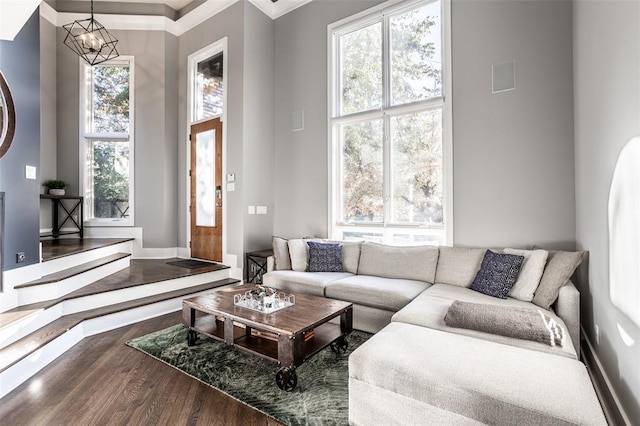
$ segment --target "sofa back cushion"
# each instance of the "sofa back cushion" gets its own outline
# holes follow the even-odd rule
[[[348,272],[353,274],[357,274],[361,251],[362,241],[346,241],[324,240],[326,242],[340,242],[342,245],[342,260],[344,272]]]
[[[392,246],[375,243],[365,242],[362,245],[357,275],[369,275],[388,278],[395,278],[421,281],[430,283],[434,282],[438,260],[438,248],[433,246]]]
[[[440,252],[437,267],[435,282],[449,284],[469,288],[471,285],[482,262],[486,249],[475,248],[455,247],[439,246]]]

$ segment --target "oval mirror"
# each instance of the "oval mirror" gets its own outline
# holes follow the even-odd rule
[[[12,143],[15,132],[16,117],[15,116],[15,109],[12,96],[8,85],[4,75],[0,71],[0,159],[4,156]]]

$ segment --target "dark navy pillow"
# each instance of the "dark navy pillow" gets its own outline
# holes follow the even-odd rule
[[[309,250],[309,259],[307,271],[312,272],[343,272],[342,253],[342,244],[336,243],[322,243],[307,241],[307,243]]]
[[[506,254],[501,254],[486,250],[481,266],[475,277],[471,286],[471,289],[497,298],[506,299],[509,292],[516,282],[521,267],[525,256]]]

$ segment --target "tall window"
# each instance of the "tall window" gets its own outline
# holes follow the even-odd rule
[[[81,130],[82,134],[81,149],[82,154],[81,175],[82,189],[85,199],[85,217],[87,221],[103,224],[133,225],[133,75],[134,65],[133,58],[120,57],[118,60],[94,66],[82,65],[82,74],[81,91],[84,104],[82,110]]]
[[[448,178],[445,158],[448,153],[448,106],[445,99],[445,50],[443,8],[441,0],[402,3],[330,28],[332,50],[331,109],[332,167],[331,233],[334,238],[353,238],[374,240],[400,244],[418,242],[445,243],[447,238]]]

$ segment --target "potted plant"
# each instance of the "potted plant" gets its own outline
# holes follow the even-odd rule
[[[47,189],[48,187],[48,192],[50,195],[54,195],[61,196],[65,195],[65,191],[64,189],[67,184],[64,181],[60,180],[48,180],[43,183],[43,184]]]

